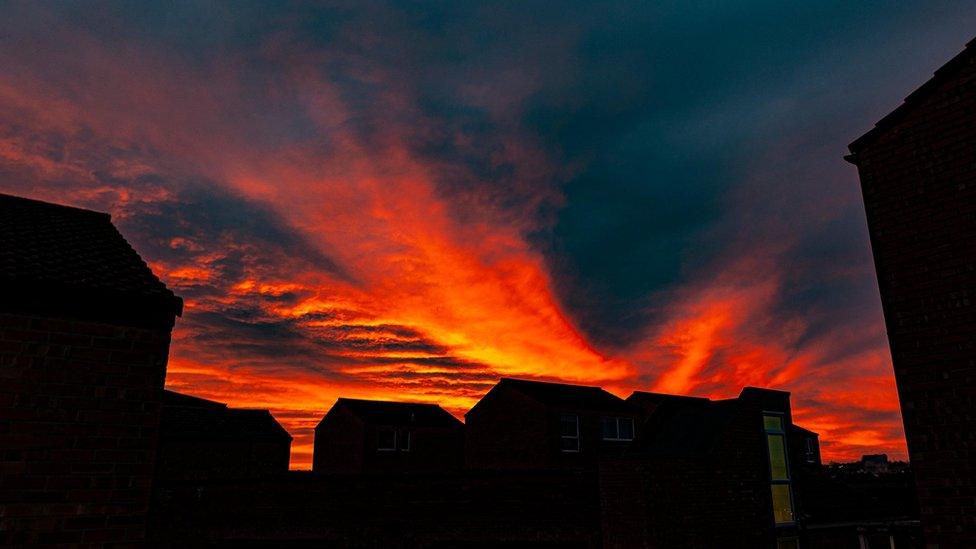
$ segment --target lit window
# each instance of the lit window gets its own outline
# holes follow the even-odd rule
[[[562,414],[560,418],[561,452],[579,452],[580,449],[578,416],[570,414]]]
[[[602,431],[602,436],[603,440],[621,441],[629,441],[634,439],[634,423],[632,418],[614,417],[604,417],[601,419]]]
[[[384,429],[377,432],[377,449],[380,451],[396,451],[397,448],[396,431],[389,429]]]
[[[771,480],[778,480],[789,481],[789,475],[786,458],[785,441],[785,435],[769,433],[767,436],[767,442],[769,453]]]
[[[771,496],[774,519],[777,525],[794,523],[795,519],[793,507],[791,488],[791,480],[787,454],[787,448],[785,436],[784,420],[782,415],[765,414],[763,418],[767,444],[771,487]]]
[[[778,432],[784,432],[783,424],[783,420],[782,416],[778,416],[765,415],[764,418],[764,427],[767,432],[771,431]]]
[[[774,516],[776,524],[791,523],[795,520],[793,511],[789,484],[771,484],[771,491],[773,506]]]

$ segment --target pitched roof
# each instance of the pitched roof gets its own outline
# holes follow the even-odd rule
[[[790,424],[789,429],[790,433],[794,433],[802,436],[819,438],[819,433],[807,429],[795,424]]]
[[[502,378],[498,385],[512,388],[529,397],[547,406],[573,409],[631,413],[638,411],[636,407],[631,404],[599,387],[546,382],[509,378]]]
[[[643,429],[644,435],[637,443],[636,450],[649,455],[672,457],[700,457],[708,454],[715,448],[740,410],[745,409],[761,410],[766,409],[779,410],[782,405],[788,406],[789,392],[753,387],[744,387],[737,398],[714,400],[704,398],[635,391],[627,400],[640,406],[651,413]]]
[[[976,63],[976,38],[966,44],[965,49],[941,67],[935,71],[933,77],[928,80],[904,99],[903,103],[876,123],[874,127],[849,145],[850,154],[846,159],[856,164],[856,156],[858,152],[875,141],[882,134],[902,120],[908,113],[927,98],[945,82],[953,77],[960,70],[968,65]]]
[[[279,440],[284,438],[291,439],[290,435],[278,422],[267,409],[251,409],[229,408],[226,404],[166,390],[164,394],[160,425],[160,433],[163,438],[174,439],[196,438],[210,440]]]
[[[109,214],[54,204],[0,193],[0,279],[7,287],[58,288],[83,293],[92,291],[99,294],[141,298],[160,305],[178,316],[182,310],[182,301],[155,276],[147,265],[113,225]]]
[[[365,422],[380,425],[414,425],[424,427],[436,427],[455,428],[463,425],[459,420],[438,405],[431,404],[339,398],[334,406],[341,406]]]

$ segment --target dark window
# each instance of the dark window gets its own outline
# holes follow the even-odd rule
[[[623,440],[634,440],[634,420],[631,418],[620,418],[618,421],[620,436],[619,438]]]
[[[792,500],[790,471],[787,457],[784,422],[783,415],[768,413],[763,416],[769,458],[771,495],[774,519],[777,525],[786,524],[792,524],[795,520]]]
[[[805,458],[808,463],[816,463],[816,439],[812,437],[808,437],[805,441]]]
[[[634,424],[632,418],[616,417],[601,417],[602,435],[603,440],[611,440],[618,441],[622,440],[627,441],[633,440],[634,436]]]
[[[389,429],[382,429],[377,432],[377,449],[380,451],[396,451],[397,447],[396,440],[396,431]]]
[[[573,414],[562,414],[560,418],[561,452],[579,452],[580,448],[579,433],[579,425],[578,416]]]
[[[409,452],[411,448],[411,432],[402,430],[398,432],[397,442],[399,450],[405,452]]]

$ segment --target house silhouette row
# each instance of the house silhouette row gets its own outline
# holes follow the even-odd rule
[[[721,400],[638,392],[623,400],[599,387],[503,378],[466,414],[464,424],[436,405],[339,399],[316,428],[313,472],[287,471],[291,438],[267,410],[240,409],[163,389],[171,332],[183,302],[161,283],[104,214],[0,194],[0,546],[56,546],[71,547],[232,545],[342,547],[737,547],[786,549],[828,543],[830,528],[813,529],[806,494],[820,480],[818,435],[793,424],[788,392],[747,387],[735,398]]]

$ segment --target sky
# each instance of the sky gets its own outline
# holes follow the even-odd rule
[[[239,406],[268,408],[294,436],[292,468],[310,467],[313,427],[339,396],[439,403],[459,417],[503,375],[600,385],[623,397],[638,389],[728,399],[748,385],[791,391],[795,422],[820,433],[824,460],[848,460],[879,451],[904,459],[905,444],[856,172],[843,158],[847,146],[963,47],[976,27],[976,2],[910,1],[408,2],[358,1],[329,3],[199,2],[0,2],[0,192],[106,211],[159,277],[186,302],[174,331],[166,383],[169,388]]]

